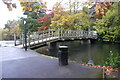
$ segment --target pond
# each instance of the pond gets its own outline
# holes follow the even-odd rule
[[[42,54],[48,55],[51,56],[57,57],[58,50],[58,46],[62,45],[66,45],[70,48],[68,49],[69,55],[68,53],[69,57],[69,60],[74,61],[78,63],[86,63],[90,60],[91,60],[95,63],[93,64],[102,65],[108,56],[111,50],[113,53],[120,53],[120,44],[105,43],[99,42],[95,42],[90,44],[87,40],[81,40],[83,41],[77,40],[79,41],[67,41],[52,43],[51,45],[42,47],[38,49],[36,49],[36,51]]]

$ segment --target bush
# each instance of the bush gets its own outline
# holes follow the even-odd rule
[[[111,50],[110,53],[105,63],[105,66],[110,66],[114,68],[120,68],[120,57],[119,53],[114,54]]]

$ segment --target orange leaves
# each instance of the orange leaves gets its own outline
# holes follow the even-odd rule
[[[27,11],[31,12],[34,11],[32,12],[38,13],[39,11],[44,12],[45,12],[45,10],[44,8],[43,10],[44,6],[47,6],[45,5],[43,5],[41,1],[41,3],[37,2],[20,2],[21,6],[23,7],[22,11],[25,12],[29,12]]]
[[[47,26],[40,26],[42,27],[38,27],[38,31],[45,30],[49,27]]]
[[[44,7],[40,6],[40,10],[41,9]]]
[[[38,9],[35,9],[34,12],[37,13],[38,11]]]
[[[102,7],[98,4],[96,7],[96,9],[100,9]]]
[[[105,14],[104,10],[105,11],[104,9],[100,9],[100,14],[103,14],[101,15]]]
[[[38,30],[45,30],[49,27],[51,22],[52,14],[47,14],[42,17],[40,17],[37,19],[39,23],[43,23],[44,26],[38,27]]]
[[[47,14],[42,17],[38,18],[38,22],[45,24],[43,25],[48,25],[48,22],[52,21],[51,20],[51,15],[49,14]]]
[[[102,15],[106,13],[102,12],[100,12],[101,15],[102,13]]]
[[[97,16],[99,14],[99,10],[97,10],[96,12]]]
[[[105,68],[105,73],[108,75],[113,72],[119,72],[119,70],[117,69],[113,69],[113,68],[108,66],[108,67]]]
[[[110,1],[107,5],[108,8],[111,7],[112,3]]]
[[[107,9],[111,7],[112,3],[110,1],[109,3],[103,2],[97,2],[96,5],[96,7],[94,7],[95,11],[95,15],[94,16],[95,18],[99,18],[100,16],[105,14],[107,11]]]
[[[22,12],[25,12],[26,10],[25,6],[22,10]]]
[[[106,66],[94,65],[83,64],[81,65],[89,67],[98,68],[105,69],[105,73],[108,75],[113,72],[119,72],[118,68],[114,69],[112,67],[108,66]]]
[[[32,8],[30,7],[27,8],[29,9],[27,10],[32,11]]]

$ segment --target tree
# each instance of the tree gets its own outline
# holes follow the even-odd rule
[[[12,21],[8,20],[6,24],[5,25],[5,29],[4,27],[5,31],[4,29],[5,33],[6,34],[8,35],[4,35],[8,38],[9,41],[11,36],[10,33],[10,28]],[[6,32],[7,31],[9,32]]]
[[[43,26],[43,23],[38,23],[37,19],[32,18],[28,17],[27,20],[26,28],[27,32],[33,32],[37,31],[39,26]],[[21,19],[19,25],[23,32],[24,26],[24,21],[25,20]]]
[[[114,68],[120,68],[120,57],[119,53],[116,53],[116,54],[111,51],[110,52],[106,60],[104,65],[106,66],[110,66]]]
[[[3,40],[3,30],[4,29],[0,28],[0,41]]]
[[[96,2],[95,4],[91,4],[92,6],[90,9],[89,15],[90,14],[92,14],[92,17],[95,19],[101,19],[103,14],[104,15],[105,15],[109,8],[112,6],[113,2]]]
[[[78,13],[74,14],[74,13],[69,14],[71,13],[69,11],[65,11],[63,7],[62,9],[62,7],[59,3],[59,7],[57,6],[58,4],[57,2],[56,7],[54,7],[54,17],[52,18],[51,25],[50,24],[51,28],[58,29],[60,27],[64,29],[78,29],[78,28],[82,29],[86,29],[91,26],[91,22],[89,21],[88,8],[87,7],[83,7],[83,10]]]
[[[40,17],[37,19],[39,23],[43,23],[43,26],[38,27],[38,30],[44,29],[43,30],[47,29],[50,25],[51,23],[51,19],[53,16],[54,15],[52,11],[50,14],[46,14],[42,17]]]
[[[8,20],[6,24],[5,23],[5,28],[8,28],[9,29],[12,22],[11,20]]]
[[[2,29],[1,36],[3,41],[4,40],[8,40],[8,37],[9,31],[6,27],[6,29]]]
[[[45,15],[46,10],[42,8],[46,8],[46,2],[43,3],[43,2],[38,3],[40,2],[20,2],[20,3],[23,8],[23,10],[24,14],[28,16],[26,20],[27,21],[26,28],[28,32],[32,32],[37,31],[39,26],[43,26],[43,23],[38,23],[38,22],[37,18],[42,17]],[[24,26],[23,22],[24,22],[23,18],[21,18],[21,19],[23,20],[20,20],[20,25],[22,30]]]
[[[51,21],[51,26],[50,24],[51,28],[58,29],[59,25],[60,27],[59,22],[62,17],[62,16],[67,15],[65,16],[69,15],[63,10],[65,9],[61,6],[61,2],[55,2],[57,3],[53,6],[53,10],[52,10],[54,14],[54,15]]]
[[[110,9],[108,11],[102,18],[103,19],[98,19],[95,24],[94,28],[99,32],[99,35],[100,39],[104,40],[105,41],[116,42],[120,42],[120,33],[119,35],[120,31],[120,13],[119,15],[120,10],[118,9],[120,5],[120,2],[115,2],[117,3],[114,3]]]
[[[6,39],[7,37],[8,40],[13,39],[14,33],[16,33],[18,35],[22,34],[21,33],[21,28],[19,26],[19,21],[13,20],[12,21],[10,20],[9,19],[5,25],[5,28],[3,30],[3,38]],[[4,36],[4,34],[5,34],[5,35]]]
[[[21,30],[19,26],[19,21],[13,20],[10,26],[10,35],[12,35],[13,36],[15,32],[17,35],[21,34]]]
[[[20,2],[22,9],[22,10],[24,13],[24,15],[32,16],[33,18],[38,18],[36,17],[40,16],[40,13],[45,13],[46,11],[47,6],[46,8],[46,2],[39,1],[41,2]],[[32,14],[36,14],[37,15],[33,17],[32,15]]]

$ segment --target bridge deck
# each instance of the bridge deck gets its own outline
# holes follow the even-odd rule
[[[49,37],[51,38],[47,38],[40,40],[33,41],[29,43],[27,43],[27,44],[28,47],[38,44],[40,45],[38,46],[46,44],[47,42],[51,42],[56,40],[60,40],[59,39],[58,37]],[[22,48],[23,48],[23,44],[19,45],[15,47]]]

